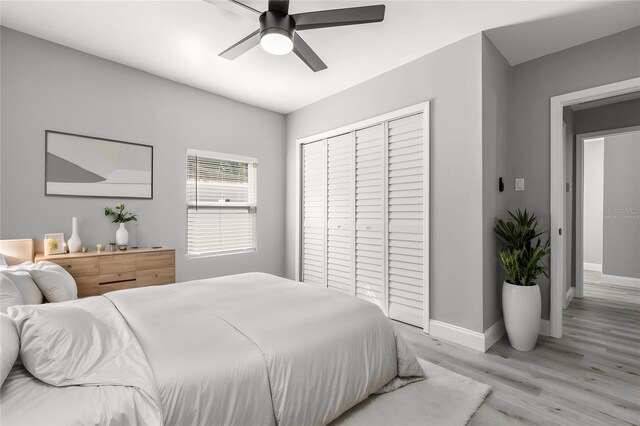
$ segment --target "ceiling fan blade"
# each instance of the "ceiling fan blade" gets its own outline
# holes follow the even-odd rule
[[[271,11],[278,11],[283,13],[284,14],[288,14],[289,6],[289,0],[269,0],[268,5],[268,10]]]
[[[231,60],[233,60],[245,53],[260,43],[260,30],[258,29],[230,47],[218,55],[224,58]]]
[[[236,0],[203,0],[209,3],[233,13],[246,17],[253,20],[260,16],[262,12],[255,9]]]
[[[296,31],[341,26],[371,23],[379,22],[383,21],[385,12],[385,5],[368,6],[310,12],[291,15],[296,23]]]
[[[296,55],[310,68],[315,72],[323,70],[327,68],[327,66],[311,48],[299,35],[295,33],[293,41],[294,45],[293,50]]]

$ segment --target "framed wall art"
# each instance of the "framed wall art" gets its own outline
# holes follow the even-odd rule
[[[45,133],[45,196],[64,196],[153,199],[153,146],[48,130]]]

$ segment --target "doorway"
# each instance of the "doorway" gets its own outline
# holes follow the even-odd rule
[[[640,243],[640,190],[638,186],[640,181],[637,166],[640,161],[640,125],[626,128],[581,134],[576,135],[575,261],[575,297],[582,298],[584,294],[584,283],[604,283],[626,287],[640,287],[640,268],[637,261]]]
[[[564,107],[611,97],[618,96],[640,91],[640,78],[632,79],[553,97],[550,100],[550,231],[551,236],[550,283],[551,287],[550,296],[550,324],[549,331],[550,337],[562,338],[562,314],[566,299],[566,253],[567,245],[571,242],[566,240],[566,228],[566,218],[565,220],[567,181],[566,148],[564,143],[563,112]]]

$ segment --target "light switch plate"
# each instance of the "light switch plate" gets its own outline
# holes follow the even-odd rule
[[[525,182],[524,178],[516,178],[515,181],[515,191],[524,191],[525,189]]]

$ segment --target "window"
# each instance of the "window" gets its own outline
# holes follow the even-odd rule
[[[187,180],[186,184],[187,204],[187,256],[212,255],[255,251],[257,242],[256,229],[257,203],[257,159],[189,149],[187,153]]]

